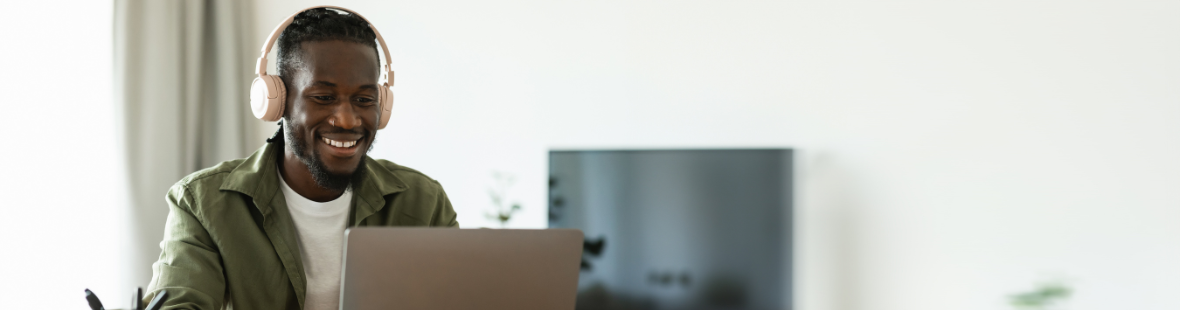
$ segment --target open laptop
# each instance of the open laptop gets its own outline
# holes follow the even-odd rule
[[[583,241],[582,231],[569,229],[526,230],[366,227],[347,229],[341,291],[341,310],[393,309],[440,310],[459,309],[574,310]]]

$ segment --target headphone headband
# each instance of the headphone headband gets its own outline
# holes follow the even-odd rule
[[[293,21],[295,17],[299,14],[312,9],[321,8],[328,8],[347,12],[361,18],[366,22],[373,31],[385,57],[385,65],[382,66],[382,76],[392,80],[390,61],[391,57],[390,53],[383,38],[372,22],[371,22],[357,12],[344,8],[336,6],[321,5],[307,8],[298,11],[290,16],[283,22],[276,27],[268,37],[261,49],[261,55],[257,61],[255,73],[260,77],[266,75],[267,56],[278,37]],[[387,81],[389,84],[393,81]]]
[[[250,101],[252,111],[256,117],[265,121],[276,121],[282,118],[285,107],[286,86],[279,76],[266,75],[267,56],[279,36],[293,21],[297,15],[308,10],[319,8],[327,8],[346,12],[354,15],[369,23],[370,30],[372,29],[385,57],[385,63],[382,67],[378,90],[379,107],[377,129],[384,129],[389,122],[393,101],[392,86],[394,77],[390,62],[391,56],[388,48],[381,34],[371,22],[354,11],[334,6],[314,6],[299,11],[289,17],[274,29],[261,49],[261,55],[257,61],[255,72],[258,76],[251,84]]]

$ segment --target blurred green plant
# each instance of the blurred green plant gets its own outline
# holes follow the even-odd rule
[[[1048,310],[1066,300],[1071,296],[1073,292],[1071,288],[1060,282],[1049,282],[1040,285],[1032,291],[1011,295],[1008,302],[1017,309],[1022,310]]]
[[[498,171],[493,171],[492,175],[494,180],[494,185],[489,190],[489,194],[493,204],[493,210],[487,213],[485,217],[499,222],[502,229],[505,228],[507,223],[511,220],[513,214],[521,209],[520,203],[516,202],[508,203],[507,196],[509,188],[515,183],[515,176],[509,173]]]

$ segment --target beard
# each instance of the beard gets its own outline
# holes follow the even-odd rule
[[[317,185],[323,188],[331,190],[344,190],[355,184],[359,184],[363,180],[366,167],[366,161],[363,157],[372,149],[372,144],[361,154],[362,158],[358,163],[352,174],[339,174],[330,172],[323,162],[317,149],[308,145],[305,138],[304,130],[299,130],[298,126],[291,125],[293,130],[280,129],[285,132],[285,140],[291,142],[289,146],[300,162],[304,164],[310,172],[313,179]]]

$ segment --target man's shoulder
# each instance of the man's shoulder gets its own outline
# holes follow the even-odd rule
[[[188,175],[177,182],[174,186],[180,186],[188,188],[200,188],[209,186],[220,187],[225,178],[235,169],[245,161],[246,158],[224,161],[214,166],[199,170]]]
[[[386,160],[373,159],[367,163],[374,176],[377,180],[373,180],[365,187],[382,191],[382,195],[390,195],[396,193],[393,199],[385,199],[386,207],[380,209],[377,215],[371,216],[364,220],[365,226],[447,226],[454,227],[458,226],[455,212],[441,184],[436,180],[417,170]]]

